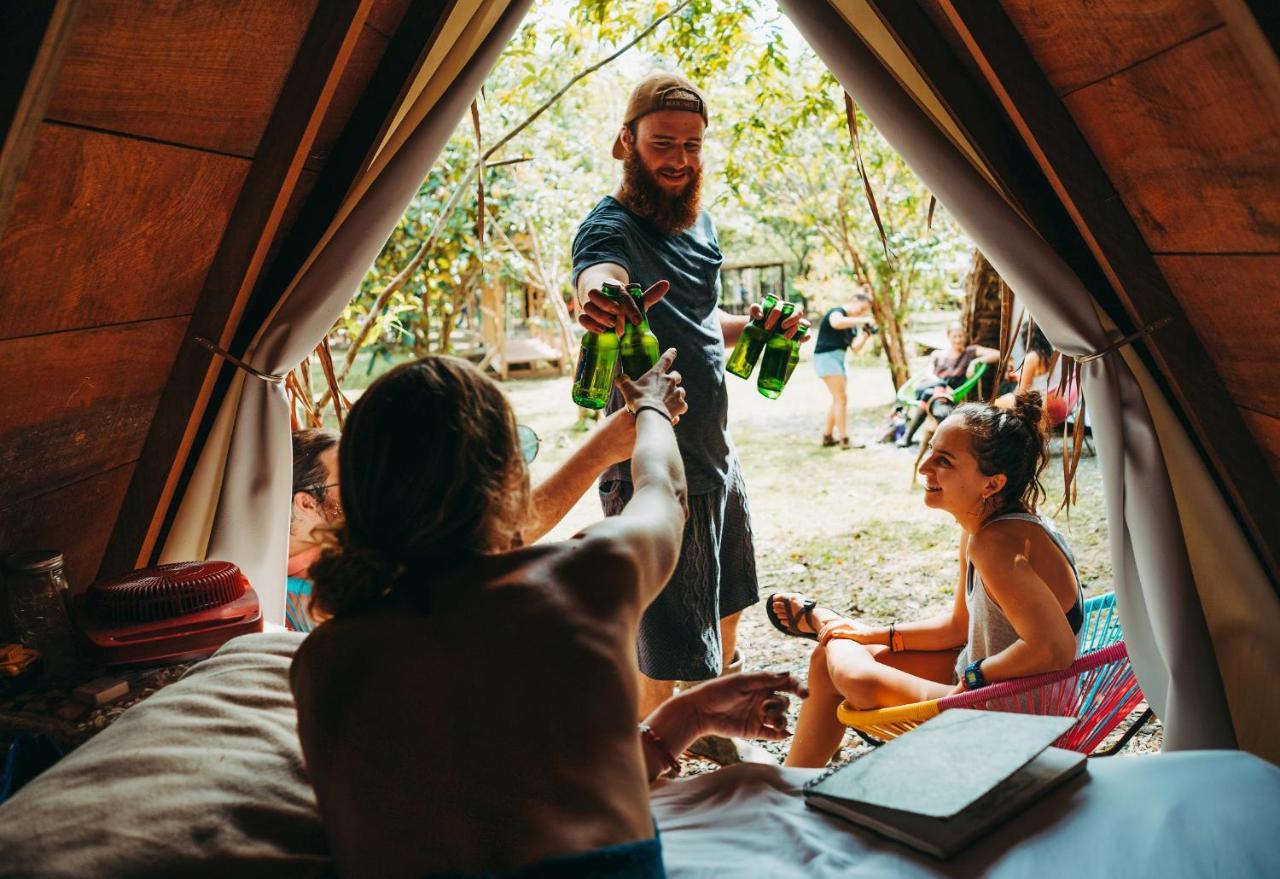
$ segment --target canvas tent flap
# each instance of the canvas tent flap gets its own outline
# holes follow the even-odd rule
[[[447,24],[465,33],[457,48],[430,55],[410,93],[417,94],[370,169],[348,195],[341,211],[257,335],[245,359],[266,373],[284,373],[302,360],[332,326],[384,244],[490,70],[527,11],[529,0],[456,5]],[[196,472],[216,473],[218,459],[227,462],[220,486],[211,480],[194,483],[183,499],[181,521],[197,525],[175,533],[164,549],[166,557],[198,557],[205,510],[214,509],[204,555],[236,560],[256,586],[268,621],[283,621],[291,465],[287,403],[281,390],[258,381],[246,381],[241,396],[223,403],[237,413],[222,445],[211,443],[204,448]]]

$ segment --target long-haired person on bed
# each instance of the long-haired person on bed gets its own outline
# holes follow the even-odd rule
[[[802,706],[787,765],[823,766],[832,758],[846,732],[835,716],[841,699],[857,709],[872,709],[926,700],[1004,680],[1065,668],[1073,661],[1083,617],[1083,596],[1071,551],[1060,535],[1035,510],[1045,495],[1038,479],[1048,459],[1040,393],[1019,392],[1011,410],[980,404],[964,404],[940,424],[919,472],[925,477],[925,505],[951,513],[960,526],[959,575],[952,610],[924,620],[877,628],[853,621],[794,592],[771,595],[766,609],[773,624],[785,632],[819,641],[810,659],[808,684],[811,695]]]
[[[314,604],[331,617],[300,646],[291,669],[303,753],[340,876],[662,876],[661,852],[648,805],[647,786],[694,737],[706,732],[784,738],[786,690],[800,690],[790,675],[744,675],[699,686],[659,708],[638,731],[636,633],[641,613],[667,581],[677,560],[685,517],[684,471],[670,422],[686,408],[671,349],[638,381],[618,381],[635,428],[631,460],[636,494],[624,513],[591,526],[565,542],[525,546],[547,529],[546,516],[535,511],[512,410],[498,386],[465,361],[433,356],[396,368],[377,381],[351,409],[339,450],[344,521],[334,548],[312,566]],[[578,496],[600,470],[574,474]]]

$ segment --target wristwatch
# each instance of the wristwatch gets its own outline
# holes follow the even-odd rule
[[[985,687],[988,683],[981,669],[982,659],[978,659],[967,665],[963,674],[963,681],[966,690],[976,690]]]

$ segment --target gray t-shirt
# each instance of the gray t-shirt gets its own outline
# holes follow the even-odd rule
[[[704,210],[693,227],[677,235],[668,235],[608,195],[593,208],[580,225],[572,248],[573,284],[583,270],[600,263],[614,263],[626,269],[629,279],[646,287],[662,279],[670,281],[671,290],[648,310],[648,321],[663,350],[672,346],[679,352],[675,368],[681,374],[689,409],[674,429],[684,463],[690,495],[722,489],[726,484],[734,452],[727,430],[727,400],[723,336],[717,313],[723,257],[711,218]],[[606,469],[601,480],[630,480],[629,462]],[[616,391],[608,407],[611,412],[622,404]]]

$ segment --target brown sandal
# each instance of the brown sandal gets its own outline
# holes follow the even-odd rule
[[[801,611],[798,615],[792,612],[792,606],[789,600],[785,603],[786,618],[785,623],[775,612],[775,600],[780,597],[783,593],[774,593],[769,595],[766,601],[766,615],[772,625],[777,629],[785,634],[810,640],[817,641],[819,627],[811,614],[818,605],[813,599],[805,598],[801,605]],[[805,621],[813,631],[809,632],[800,631],[797,623],[801,620]]]

